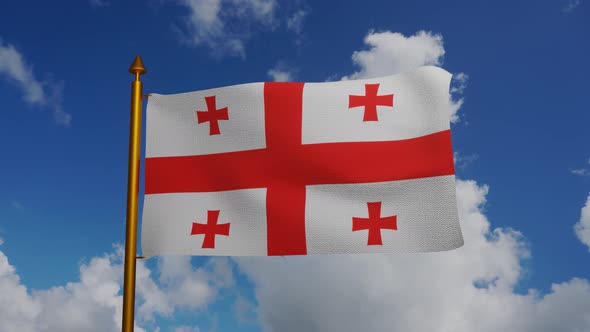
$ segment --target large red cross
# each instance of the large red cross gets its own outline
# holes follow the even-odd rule
[[[192,224],[191,235],[204,234],[204,239],[202,244],[202,248],[215,248],[215,235],[222,235],[229,236],[230,223],[221,224],[217,224],[218,218],[220,211],[218,210],[208,210],[207,219],[207,224],[194,223]]]
[[[378,121],[377,106],[388,106],[393,107],[393,94],[385,95],[377,95],[378,90],[380,84],[365,84],[365,96],[349,95],[349,108],[364,106],[365,108],[364,110],[363,121]]]
[[[271,82],[264,85],[264,105],[266,148],[252,150],[192,156],[146,158],[145,165],[146,170],[145,194],[195,192],[213,192],[254,188],[266,188],[267,246],[268,255],[306,255],[305,215],[306,185],[367,183],[410,179],[454,174],[450,130],[411,139],[394,141],[322,143],[316,144],[302,144],[302,113],[303,83]]]
[[[352,231],[368,230],[368,240],[367,245],[382,245],[381,229],[397,230],[397,216],[381,217],[381,202],[368,202],[368,218],[352,217]]]
[[[220,134],[219,121],[222,120],[229,120],[228,108],[226,107],[219,109],[216,108],[216,96],[206,96],[205,99],[207,107],[207,111],[196,111],[198,124],[206,122],[210,122],[210,135],[216,135]]]

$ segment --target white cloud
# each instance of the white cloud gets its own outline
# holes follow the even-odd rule
[[[166,317],[168,317],[172,315],[174,308],[169,299],[165,291],[158,285],[156,280],[153,279],[151,271],[143,264],[136,264],[136,293],[141,295],[143,299],[142,303],[137,306],[136,314],[139,319],[146,321],[153,321],[155,317],[153,316],[156,314]]]
[[[212,280],[213,283],[220,288],[229,288],[235,285],[235,279],[234,281],[233,270],[230,261],[227,257],[212,257],[209,261],[209,266],[211,270],[215,277]]]
[[[458,181],[457,188],[459,211],[465,243],[464,247],[453,251],[427,254],[393,255],[359,255],[271,258],[267,259],[249,258],[238,259],[239,267],[254,281],[260,322],[266,331],[472,331],[584,331],[590,328],[590,283],[580,278],[552,285],[551,292],[544,296],[532,289],[526,294],[518,294],[513,291],[523,272],[522,264],[529,254],[522,236],[516,231],[501,228],[491,229],[489,221],[483,212],[488,188],[471,181]]]
[[[472,154],[466,155],[461,153],[457,151],[456,150],[453,154],[453,158],[454,164],[456,168],[463,169],[465,168],[474,162],[478,159],[478,155],[476,154]]]
[[[463,106],[464,102],[463,98],[456,99],[458,100],[453,100],[452,94],[449,102],[450,122],[453,123],[458,123],[460,119],[458,113],[459,109]]]
[[[32,104],[42,104],[46,98],[42,85],[34,76],[30,67],[25,64],[23,57],[12,45],[8,44],[4,45],[0,40],[0,73],[1,73],[11,79],[20,86],[24,93],[25,101]]]
[[[572,174],[578,175],[581,176],[590,176],[590,168],[586,167],[584,167],[580,168],[571,170]],[[587,162],[590,166],[590,157]]]
[[[50,108],[53,112],[55,121],[60,125],[69,126],[71,122],[71,115],[65,112],[62,107],[62,92],[63,88],[62,84],[48,83],[43,83],[36,79],[31,66],[27,65],[22,54],[12,45],[3,43],[2,39],[0,39],[0,76],[3,76],[16,85],[21,89],[24,95],[24,99],[28,104]]]
[[[223,55],[245,57],[245,42],[249,37],[249,24],[259,24],[265,26],[271,26],[275,19],[274,15],[276,6],[275,0],[181,0],[180,3],[190,11],[185,23],[185,29],[182,33],[186,42],[196,46],[204,45],[210,48],[214,55],[219,56]]]
[[[226,35],[223,23],[219,17],[221,6],[221,0],[206,1],[192,0],[181,0],[181,3],[189,9],[189,14],[187,22],[188,36],[187,41],[195,45],[205,44],[218,52],[227,52],[233,55],[244,56],[244,47],[241,41]]]
[[[450,91],[451,95],[450,104],[451,122],[455,123],[459,122],[458,110],[461,108],[464,103],[464,97],[462,96],[466,88],[469,77],[468,75],[462,72],[453,75]]]
[[[304,10],[300,9],[287,18],[287,28],[292,31],[298,35],[302,34],[305,17],[307,16],[308,12]]]
[[[149,321],[154,320],[154,314],[170,317],[176,308],[193,309],[200,309],[205,307],[214,300],[219,289],[232,287],[235,283],[232,269],[227,258],[211,258],[203,268],[193,268],[190,256],[163,256],[158,259],[158,267],[159,277],[157,281],[150,279],[150,272],[145,266],[138,268],[137,279],[138,284],[137,288],[143,299],[143,303],[139,307],[139,313],[142,319]]]
[[[493,228],[485,214],[485,206],[488,187],[475,182],[458,180],[457,185],[458,208],[465,245],[453,251],[427,254],[314,256],[304,257],[242,258],[236,259],[240,268],[255,285],[258,319],[265,331],[455,331],[515,331],[585,331],[590,329],[590,283],[582,278],[552,285],[550,293],[544,295],[535,289],[523,294],[516,293],[515,289],[524,272],[523,263],[531,256],[526,242],[520,232],[507,228]],[[343,79],[368,78],[404,72],[423,65],[441,65],[444,52],[442,36],[423,31],[409,37],[393,32],[371,33],[364,39],[370,49],[353,53],[353,60],[359,69]],[[452,94],[463,93],[468,76],[460,72],[455,77]]]
[[[371,31],[364,39],[364,43],[371,48],[369,50],[355,51],[352,56],[353,63],[360,68],[357,72],[345,77],[347,79],[358,79],[376,77],[400,73],[412,70],[418,67],[426,65],[441,65],[445,51],[443,45],[443,39],[442,35],[424,31],[420,31],[411,37],[406,37],[400,33],[391,32],[387,31],[383,32],[375,32]]]
[[[578,7],[579,7],[582,2],[581,0],[569,0],[568,2],[562,9],[563,12],[568,13],[572,12]]]
[[[275,0],[232,0],[228,2],[235,6],[227,9],[235,12],[236,16],[243,18],[247,18],[249,16],[253,16],[258,20],[264,23],[271,23],[274,19],[274,12],[277,5]]]
[[[468,76],[467,74],[461,72],[455,75],[454,74],[453,80],[454,78],[456,85],[452,86],[450,92],[455,92],[460,93],[462,94],[467,86]]]
[[[0,294],[3,294],[0,298],[0,327],[7,332],[18,331],[26,332],[35,330],[34,318],[39,315],[41,309],[39,303],[29,296],[25,287],[20,284],[20,279],[15,270],[8,262],[8,258],[0,251]]]
[[[255,305],[249,301],[242,295],[238,295],[234,303],[234,313],[236,318],[239,322],[243,324],[247,324],[256,322],[256,316]]]
[[[590,249],[590,193],[584,206],[581,210],[580,221],[574,225],[574,229],[577,236],[582,243],[586,245]]]
[[[273,81],[280,82],[287,82],[292,80],[292,75],[290,71],[284,70],[273,68],[275,69],[271,69],[268,71],[268,75],[272,78]]]
[[[296,69],[285,61],[279,61],[275,66],[267,71],[267,75],[274,81],[279,82],[286,82],[293,81],[295,77]]]
[[[359,70],[350,75],[344,76],[343,79],[361,79],[396,74],[412,70],[421,66],[430,65],[442,66],[445,51],[443,45],[443,39],[442,35],[426,31],[419,31],[414,35],[407,37],[400,33],[386,31],[382,32],[371,32],[364,38],[364,43],[369,46],[368,50],[355,51],[352,56],[352,60]],[[464,103],[464,98],[460,97],[463,93],[467,85],[468,75],[464,73],[458,73],[453,76],[451,91],[451,98],[449,102],[450,120],[454,123],[459,121],[458,111]]]
[[[171,305],[181,306],[188,308],[197,308],[202,307],[211,301],[215,294],[215,289],[209,286],[209,274],[202,268],[194,269],[191,264],[191,257],[187,256],[170,256],[164,257],[159,261],[160,276],[159,280],[161,284],[165,285],[165,291],[167,299]]]
[[[14,266],[10,265],[7,257],[0,250],[0,319],[0,331],[12,332],[89,331],[96,332],[120,331],[122,308],[122,277],[123,273],[122,248],[118,247],[115,253],[93,258],[88,263],[80,265],[80,280],[43,290],[29,290],[22,284]],[[233,283],[233,275],[227,259],[210,262],[201,268],[195,269],[190,265],[190,260],[164,257],[158,261],[160,279],[155,279],[143,261],[138,261],[137,267],[136,300],[138,309],[136,313],[136,324],[146,324],[154,319],[155,315],[171,317],[176,309],[202,308],[211,302],[220,287],[231,287]],[[178,331],[199,331],[195,327]],[[135,331],[146,331],[140,326],[136,326]]]
[[[307,10],[300,9],[296,11],[291,15],[287,18],[286,25],[287,29],[293,31],[295,35],[295,43],[297,46],[301,46],[303,42],[303,28],[305,19],[310,12]]]
[[[0,330],[8,332],[47,331],[118,331],[117,324],[120,324],[121,305],[122,299],[117,294],[120,288],[119,281],[122,270],[121,264],[117,264],[113,256],[107,256],[94,258],[87,264],[83,264],[80,268],[80,281],[44,290],[36,290],[29,292],[25,286],[21,284],[20,279],[14,267],[8,262],[8,258],[0,252],[0,308]]]

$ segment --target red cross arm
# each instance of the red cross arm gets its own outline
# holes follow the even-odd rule
[[[364,106],[368,103],[365,101],[367,97],[365,96],[354,95],[350,95],[349,98],[349,108]]]
[[[414,139],[399,141],[372,142],[332,143],[305,145],[300,149],[285,152],[291,152],[287,162],[282,158],[273,158],[273,154],[265,149],[195,156],[146,158],[146,169],[145,194],[184,192],[208,192],[252,188],[264,188],[278,181],[297,183],[301,182],[307,185],[358,183],[401,180],[454,174],[451,146],[451,135],[449,130]]]
[[[228,111],[227,107],[222,109],[214,111],[216,112],[204,111],[197,111],[197,119],[199,124],[202,123],[211,121],[222,120],[229,120]]]
[[[392,107],[393,105],[393,94],[389,94],[391,95],[386,95],[378,96],[376,97],[377,101],[376,104],[380,106],[387,106]]]
[[[370,225],[371,219],[367,218],[357,217],[353,217],[352,229],[353,233],[355,231],[366,230],[370,228]]]
[[[272,153],[264,149],[196,156],[146,158],[146,169],[145,194],[184,192],[210,192],[251,188],[264,188],[278,181],[293,183],[302,183],[306,185],[360,183],[401,180],[454,174],[451,145],[451,135],[449,130],[418,138],[400,141],[333,143],[303,145],[300,149],[285,151],[289,158],[274,158]]]

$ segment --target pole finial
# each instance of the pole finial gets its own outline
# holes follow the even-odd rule
[[[140,56],[138,54],[129,68],[129,72],[133,74],[137,74],[141,75],[147,72],[147,71],[144,65]]]

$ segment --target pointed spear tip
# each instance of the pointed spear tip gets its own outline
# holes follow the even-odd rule
[[[144,65],[140,56],[138,54],[129,68],[129,72],[133,74],[139,73],[137,74],[141,75],[147,72],[147,71]]]

